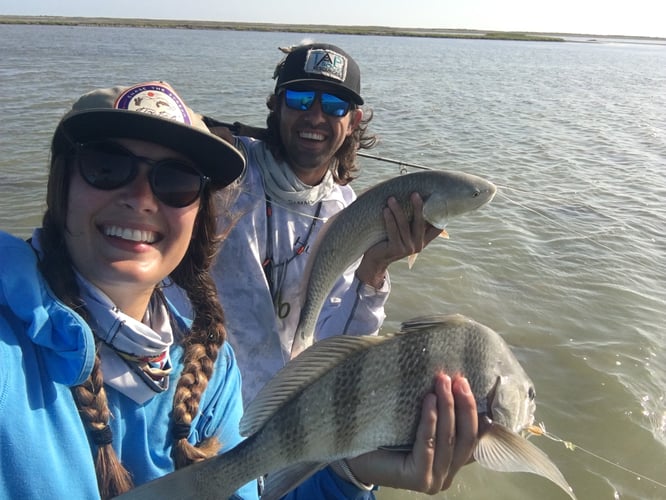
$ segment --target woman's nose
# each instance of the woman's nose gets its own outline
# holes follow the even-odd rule
[[[150,167],[146,165],[141,165],[138,175],[124,188],[124,202],[128,205],[138,210],[147,210],[151,211],[157,209],[158,201],[153,192],[150,183],[148,175]]]

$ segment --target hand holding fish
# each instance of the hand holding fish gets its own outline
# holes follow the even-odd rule
[[[452,382],[450,377],[441,373],[435,377],[434,393],[428,393],[424,399],[420,421],[413,449],[409,452],[381,450],[365,454],[347,461],[355,477],[360,481],[378,485],[433,494],[448,489],[460,468],[471,460],[478,431],[477,407],[468,382],[464,377],[455,377]]]
[[[410,200],[414,208],[414,215],[411,223],[405,212],[394,196],[390,196],[387,201],[387,206],[382,210],[388,239],[375,244],[366,251],[356,273],[359,280],[376,288],[382,288],[388,267],[392,263],[408,256],[415,256],[422,251],[425,246],[442,233],[442,229],[437,229],[426,221],[423,215],[423,200],[417,191],[410,195]]]

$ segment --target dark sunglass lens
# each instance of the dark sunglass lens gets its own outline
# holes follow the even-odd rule
[[[135,169],[132,158],[124,148],[114,143],[87,143],[78,148],[78,162],[81,175],[86,182],[97,189],[110,190],[120,187],[130,181],[135,176]]]
[[[298,91],[287,89],[285,92],[285,102],[288,107],[292,109],[304,111],[310,109],[315,99],[316,95],[316,91]]]
[[[350,108],[350,103],[331,94],[323,93],[321,95],[321,101],[322,109],[326,114],[337,117],[341,117],[345,116],[348,112]]]
[[[150,180],[153,191],[156,197],[162,202],[169,206],[179,208],[187,206],[193,203],[200,195],[204,182],[204,178],[194,168],[187,164],[176,160],[164,160],[158,162],[151,171],[150,176]]]

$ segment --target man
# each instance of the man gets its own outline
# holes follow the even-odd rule
[[[268,99],[269,117],[261,140],[243,136],[235,137],[235,145],[246,155],[248,167],[240,182],[241,192],[229,214],[234,221],[234,228],[220,227],[221,232],[229,231],[214,270],[219,295],[225,311],[227,330],[242,367],[252,365],[252,372],[244,374],[244,396],[247,403],[288,359],[300,313],[300,297],[304,270],[311,245],[326,220],[351,203],[357,197],[349,184],[357,170],[356,150],[374,146],[375,138],[366,132],[372,114],[364,115],[360,90],[360,70],[355,61],[340,48],[327,44],[295,46],[277,66],[275,92]],[[390,289],[387,268],[390,263],[422,250],[440,232],[425,223],[419,212],[411,226],[395,200],[389,200],[385,218],[390,240],[376,245],[337,282],[321,312],[316,329],[315,341],[332,335],[376,333],[385,317],[384,308]]]
[[[246,158],[247,169],[239,180],[239,195],[230,208],[220,199],[219,232],[225,236],[214,270],[229,340],[234,347],[243,378],[244,402],[250,402],[262,386],[288,361],[300,313],[300,293],[309,250],[324,222],[357,198],[349,184],[357,170],[356,150],[374,146],[375,138],[366,132],[372,115],[363,116],[359,66],[345,51],[333,45],[317,43],[292,47],[275,69],[276,89],[268,99],[267,130],[241,127],[233,138],[225,127],[212,130],[233,142]],[[364,489],[363,481],[432,493],[448,487],[458,469],[470,458],[477,430],[476,407],[466,380],[439,375],[433,393],[426,398],[416,442],[411,454],[380,452],[338,462],[332,466],[339,475]],[[376,333],[384,319],[384,308],[390,289],[387,267],[393,262],[420,251],[441,232],[424,222],[421,212],[422,199],[416,193],[412,199],[415,215],[411,225],[395,199],[389,198],[383,211],[389,240],[375,245],[339,279],[323,307],[315,331],[315,341],[333,335]],[[166,291],[173,300],[179,300],[170,289]]]

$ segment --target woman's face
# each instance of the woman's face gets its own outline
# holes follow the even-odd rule
[[[77,163],[73,164],[66,221],[66,243],[74,265],[84,277],[106,293],[120,309],[126,311],[122,304],[136,299],[135,292],[149,297],[155,286],[170,274],[182,260],[190,243],[200,203],[199,199],[184,208],[174,208],[158,200],[153,193],[147,176],[152,167],[148,162],[140,161],[138,175],[128,184],[112,190],[103,190],[92,187],[81,176]],[[126,139],[113,140],[135,155],[152,160],[179,159],[191,163],[181,155],[170,149],[153,143]],[[93,161],[95,155],[90,155],[84,161]]]

